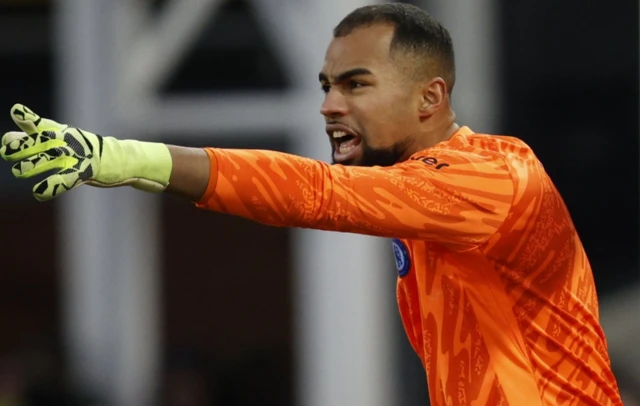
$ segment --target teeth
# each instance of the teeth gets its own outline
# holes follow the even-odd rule
[[[336,140],[337,139],[341,138],[347,135],[347,133],[343,131],[335,131],[333,132],[333,136]]]
[[[345,154],[351,151],[351,150],[356,147],[354,145],[350,145],[350,143],[346,143],[348,144],[341,144],[339,147],[339,151],[341,154]]]

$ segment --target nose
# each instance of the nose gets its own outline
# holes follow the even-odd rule
[[[347,104],[343,94],[335,89],[331,89],[325,94],[325,99],[321,107],[320,113],[327,118],[332,118],[345,116],[347,114],[348,110]]]

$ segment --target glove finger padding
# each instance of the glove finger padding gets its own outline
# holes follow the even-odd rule
[[[66,144],[61,133],[56,131],[45,131],[40,133],[26,134],[25,133],[13,132],[5,134],[2,141],[3,146],[0,149],[0,156],[5,160],[12,162],[22,160],[54,148],[64,146]],[[19,134],[25,134],[20,137]]]
[[[3,146],[7,145],[14,141],[24,137],[27,135],[25,132],[19,131],[12,131],[4,134],[2,138],[0,143],[0,147]]]
[[[77,186],[84,184],[86,180],[80,170],[72,168],[61,171],[56,174],[49,177],[34,186],[33,190],[33,194],[36,199],[40,201],[46,201],[54,198]]]
[[[21,104],[15,104],[11,109],[11,116],[14,122],[20,129],[28,134],[33,134],[44,131],[57,131],[64,130],[67,126],[46,118],[42,118],[27,107]]]
[[[25,159],[13,165],[12,170],[13,175],[18,178],[29,178],[52,170],[59,169],[63,170],[72,168],[78,164],[78,160],[73,155],[73,151],[67,147],[58,147],[38,154],[34,156]]]
[[[8,161],[14,162],[13,173],[17,178],[28,178],[55,170],[59,170],[36,185],[33,190],[34,197],[41,201],[51,199],[73,188],[85,183],[100,187],[112,187],[128,185],[140,189],[152,192],[161,192],[168,186],[172,168],[172,159],[170,151],[165,144],[116,139],[112,137],[103,137],[94,133],[58,123],[52,120],[42,118],[23,105],[17,104],[12,107],[11,117],[23,132],[13,132],[5,134],[0,145],[0,157]]]

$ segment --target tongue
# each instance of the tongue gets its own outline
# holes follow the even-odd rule
[[[350,148],[355,146],[356,144],[357,146],[357,139],[356,137],[352,137],[346,141],[341,142],[340,145],[341,148]]]
[[[354,137],[352,138],[347,140],[340,143],[338,147],[338,152],[341,154],[346,154],[348,153],[356,147],[360,142],[359,138]]]

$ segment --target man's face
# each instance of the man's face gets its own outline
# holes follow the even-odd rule
[[[356,29],[346,36],[333,39],[328,48],[320,77],[321,84],[326,94],[321,110],[327,124],[327,130],[332,146],[332,161],[336,164],[366,166],[387,166],[398,162],[404,155],[414,136],[416,136],[420,119],[418,114],[419,104],[415,83],[402,72],[390,56],[390,46],[394,30],[391,25],[375,25],[370,27]]]

